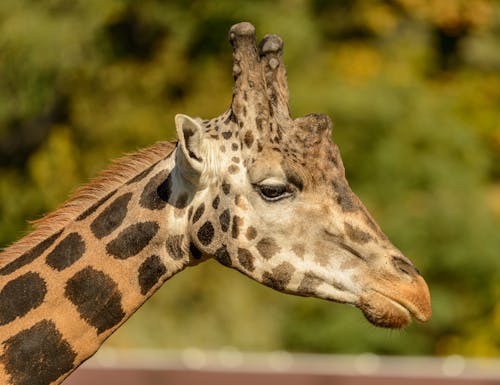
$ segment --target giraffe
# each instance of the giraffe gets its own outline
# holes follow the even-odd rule
[[[233,47],[233,74],[235,81],[230,109],[214,119],[204,120],[180,114],[174,118],[179,142],[162,142],[118,161],[98,178],[82,188],[60,208],[36,222],[36,230],[0,253],[0,383],[12,385],[38,385],[59,384],[86,359],[168,279],[185,268],[212,258],[275,290],[296,295],[315,297],[356,306],[373,325],[391,328],[403,328],[414,319],[425,322],[431,315],[429,290],[418,270],[387,238],[348,185],[338,147],[331,140],[332,123],[326,115],[312,114],[292,120],[290,115],[282,39],[276,35],[266,35],[257,47],[254,26],[244,21],[230,28],[229,39]]]

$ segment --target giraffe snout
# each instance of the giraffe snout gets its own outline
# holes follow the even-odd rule
[[[393,328],[401,328],[407,326],[413,318],[421,322],[425,322],[429,320],[432,314],[430,294],[427,284],[417,268],[406,257],[399,255],[395,255],[390,257],[389,269],[383,268],[376,273],[364,294],[361,297],[359,306],[368,320],[378,326]]]
[[[429,288],[426,283],[420,272],[408,258],[396,255],[391,257],[391,261],[397,273],[401,276],[403,276],[402,282],[396,283],[394,292],[397,299],[398,291],[401,297],[398,301],[406,307],[416,319],[422,322],[428,321],[432,314]],[[410,282],[405,278],[410,278]]]
[[[427,322],[431,318],[432,312],[431,302],[429,289],[423,277],[419,275],[416,279],[414,284],[403,294],[406,294],[407,298],[405,298],[403,304],[405,304],[410,311],[414,318],[421,322]]]

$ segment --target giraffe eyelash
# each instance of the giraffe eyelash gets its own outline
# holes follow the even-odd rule
[[[254,185],[254,187],[263,199],[269,202],[275,202],[292,196],[294,192],[292,187],[290,185],[280,184],[262,184],[260,185]]]

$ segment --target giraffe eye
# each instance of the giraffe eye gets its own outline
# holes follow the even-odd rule
[[[277,201],[289,197],[292,193],[291,189],[285,185],[257,185],[256,188],[259,193],[264,200],[269,201]]]

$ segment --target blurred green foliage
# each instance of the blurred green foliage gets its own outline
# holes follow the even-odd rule
[[[231,52],[226,33],[233,23],[247,19],[256,25],[260,38],[265,33],[278,33],[283,37],[294,116],[317,111],[329,113],[335,122],[334,139],[340,146],[351,184],[395,244],[416,262],[431,286],[434,312],[432,322],[397,332],[377,329],[365,322],[358,310],[317,300],[284,296],[254,283],[237,273],[210,262],[188,270],[173,278],[107,343],[112,346],[176,348],[190,346],[213,348],[230,345],[249,350],[287,349],[301,351],[356,353],[366,351],[390,354],[462,354],[478,356],[500,355],[500,3],[486,0],[333,0],[244,1],[116,0],[2,0],[0,7],[0,244],[7,245],[29,230],[25,218],[36,218],[58,206],[77,185],[96,175],[113,158],[159,140],[174,139],[173,116],[178,112],[213,118],[227,108],[231,97]]]

